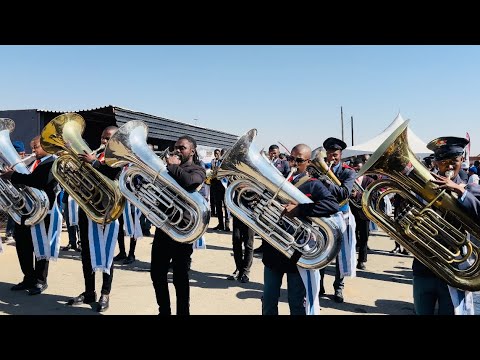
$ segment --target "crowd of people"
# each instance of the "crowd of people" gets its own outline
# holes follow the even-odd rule
[[[18,224],[9,218],[7,223],[5,241],[15,240],[17,253],[23,279],[11,288],[12,291],[27,290],[31,296],[40,294],[48,288],[49,258],[58,256],[54,247],[44,250],[44,244],[54,243],[59,234],[54,228],[65,219],[69,241],[60,251],[80,251],[85,288],[83,292],[67,301],[69,306],[96,303],[95,272],[101,270],[103,279],[96,311],[103,312],[109,308],[115,262],[128,265],[134,263],[136,241],[143,236],[150,236],[151,224],[146,216],[128,202],[121,216],[106,226],[93,222],[86,213],[58,183],[52,173],[52,166],[57,157],[43,150],[39,135],[29,143],[36,160],[30,166],[30,174],[22,174],[7,166],[0,177],[16,185],[30,186],[46,192],[50,205],[50,212],[40,224],[33,226]],[[302,203],[292,201],[283,203],[281,217],[297,219],[306,224],[312,224],[311,218],[331,218],[339,227],[338,252],[334,258],[335,266],[334,301],[344,303],[344,277],[356,277],[356,270],[366,271],[371,220],[362,204],[362,191],[382,176],[357,175],[370,158],[368,154],[342,161],[342,152],[347,146],[342,140],[330,137],[323,142],[327,171],[320,169],[312,160],[312,147],[299,143],[286,153],[282,153],[276,144],[271,145],[265,158],[284,179],[284,183],[297,189],[310,200]],[[283,278],[286,274],[289,306],[291,315],[318,314],[318,298],[326,294],[324,283],[325,269],[306,269],[299,264],[303,247],[299,245],[289,257],[264,237],[260,248],[254,249],[255,232],[245,219],[235,216],[225,204],[225,192],[229,185],[229,179],[215,176],[225,158],[228,149],[215,149],[212,161],[205,163],[199,159],[196,142],[193,137],[185,135],[178,138],[173,147],[175,156],[165,157],[166,169],[175,181],[189,194],[199,190],[209,204],[212,217],[218,219],[218,224],[211,230],[231,234],[235,270],[225,280],[248,283],[254,254],[261,254],[264,267],[262,315],[278,315],[278,304]],[[466,215],[477,221],[480,215],[479,163],[465,164],[464,150],[468,142],[467,138],[441,137],[431,141],[427,146],[434,154],[421,160],[433,177],[432,183],[457,195],[455,201]],[[164,229],[157,227],[153,239],[151,254],[150,273],[160,315],[172,315],[167,274],[172,271],[176,297],[177,315],[190,315],[190,292],[189,275],[193,245],[177,241]],[[439,314],[471,313],[471,293],[452,286],[414,253],[413,263],[413,297],[416,315],[433,314],[437,306]],[[121,169],[108,166],[102,153],[78,154],[79,159],[110,179],[117,179]],[[396,220],[405,218],[405,198],[397,194],[391,197],[384,197],[380,210]],[[103,129],[100,140],[105,146],[118,129],[114,125]],[[238,199],[244,208],[254,208],[259,200],[252,196]],[[25,154],[24,144],[16,140],[11,143],[22,158]],[[411,254],[397,242],[393,253]],[[283,231],[295,234],[288,222],[283,222]],[[125,246],[125,236],[130,238],[128,253]],[[112,255],[118,241],[119,253]],[[311,239],[294,239],[299,242]],[[98,251],[100,245],[105,247]]]

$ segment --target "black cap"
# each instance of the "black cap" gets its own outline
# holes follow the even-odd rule
[[[336,138],[330,137],[323,142],[323,146],[325,149],[326,150],[342,150],[346,148],[347,147],[346,143],[341,140]]]
[[[459,137],[440,137],[431,141],[427,144],[427,148],[433,151],[435,160],[440,160],[452,158],[463,155],[465,146],[469,143],[469,140]]]

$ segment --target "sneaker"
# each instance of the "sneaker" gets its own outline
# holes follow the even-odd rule
[[[247,283],[249,282],[249,278],[245,273],[241,275],[238,280],[239,281],[242,283]]]
[[[238,274],[236,269],[233,274],[228,276],[227,279],[228,280],[237,280],[238,278]]]
[[[257,248],[253,250],[254,254],[263,253],[263,248],[262,246],[264,245],[261,245]]]
[[[341,289],[337,289],[335,290],[334,301],[338,303],[343,303],[344,301],[344,299],[343,294]]]

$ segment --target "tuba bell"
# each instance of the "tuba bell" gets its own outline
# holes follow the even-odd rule
[[[362,197],[362,207],[367,217],[374,222],[402,245],[434,273],[452,286],[460,289],[472,291],[480,290],[480,269],[479,244],[470,239],[470,235],[480,240],[480,226],[458,204],[456,194],[440,189],[432,182],[434,178],[426,167],[418,160],[409,147],[407,139],[408,120],[395,130],[374,153],[360,171],[358,177],[369,171],[389,178],[376,180],[367,187]],[[380,205],[383,197],[393,193],[402,197],[402,206],[392,219],[380,209]],[[387,189],[380,193],[381,188]]]
[[[62,187],[78,204],[92,221],[102,224],[108,224],[121,216],[125,203],[125,199],[119,191],[117,181],[112,180],[99,172],[91,165],[80,160],[77,154],[84,153],[93,153],[81,136],[85,128],[85,121],[81,115],[74,113],[65,113],[54,118],[45,126],[41,133],[41,146],[47,152],[53,154],[61,153],[52,167],[52,173]]]
[[[321,175],[326,176],[337,185],[341,187],[341,182],[331,170],[332,162],[329,164],[325,163],[326,153],[325,149],[324,150],[323,146],[317,148],[312,151],[312,155],[310,161],[310,165]],[[344,206],[349,200],[348,196],[347,198],[338,203],[340,207]]]
[[[22,185],[14,185],[8,180],[4,180],[0,178],[0,205],[12,218],[17,224],[21,224],[23,217],[25,225],[30,226],[34,225],[42,221],[49,211],[49,201],[48,197],[44,191],[35,188]],[[6,118],[0,118],[0,173],[6,167],[12,168],[17,172],[21,174],[31,174],[23,159],[19,155],[11,142],[9,133],[14,130],[15,124],[13,120]]]
[[[108,142],[105,152],[105,161],[108,166],[117,167],[132,164],[123,168],[119,178],[119,184],[120,190],[130,202],[140,210],[156,227],[161,229],[177,242],[186,243],[192,243],[203,235],[207,229],[210,219],[210,208],[201,194],[196,191],[191,193],[182,188],[168,173],[167,166],[162,158],[173,155],[166,150],[162,152],[160,157],[147,145],[148,126],[142,121],[132,120],[121,126]]]
[[[221,158],[221,164],[215,173],[218,178],[227,177],[231,182],[225,192],[225,204],[232,213],[266,241],[288,258],[298,258],[297,265],[303,268],[310,269],[322,268],[332,261],[339,252],[341,235],[340,229],[331,218],[308,218],[311,223],[295,218],[291,219],[281,216],[284,209],[282,205],[290,202],[301,203],[308,203],[312,202],[309,198],[287,180],[252,142],[258,130],[252,129],[239,139]]]

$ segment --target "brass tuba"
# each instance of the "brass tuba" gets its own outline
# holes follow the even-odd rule
[[[65,113],[54,118],[45,126],[41,133],[41,145],[46,152],[54,154],[60,153],[52,168],[52,173],[62,187],[78,204],[92,221],[102,224],[110,223],[121,216],[125,203],[125,199],[120,192],[116,181],[110,179],[102,174],[91,165],[80,160],[77,154],[84,153],[93,153],[82,137],[85,127],[85,121],[81,115],[74,113]]]
[[[416,157],[408,146],[407,135],[408,120],[395,130],[373,154],[358,174],[359,177],[367,171],[387,176],[389,178],[377,180],[368,186],[362,196],[362,205],[365,215],[377,224],[438,276],[454,287],[465,290],[474,291],[480,290],[480,263],[478,242],[471,241],[469,234],[480,240],[480,227],[477,221],[473,220],[457,202],[456,194],[440,189],[432,182],[433,176],[429,171]],[[393,220],[380,209],[380,204],[384,196],[397,193],[402,199],[402,205]],[[379,189],[387,189],[378,195]]]
[[[210,208],[201,194],[197,192],[189,192],[182,188],[168,173],[167,167],[162,158],[173,155],[168,150],[162,151],[160,158],[148,146],[147,141],[148,127],[143,121],[132,120],[123,125],[110,139],[105,150],[105,161],[107,165],[114,167],[129,165],[122,170],[119,180],[120,190],[131,203],[139,209],[156,227],[161,229],[176,241],[183,243],[192,243],[203,235],[208,227],[210,216]]]
[[[16,223],[21,224],[24,217],[24,224],[28,226],[34,225],[42,221],[49,211],[49,201],[48,197],[44,191],[39,189],[22,185],[14,185],[8,180],[4,180],[0,178],[0,205],[12,218]],[[17,172],[21,174],[30,174],[30,171],[15,149],[11,142],[9,133],[13,131],[15,127],[14,121],[8,118],[0,118],[0,172],[6,167],[12,168]]]
[[[317,148],[312,151],[312,155],[310,161],[310,165],[313,166],[316,171],[326,176],[337,185],[341,187],[341,182],[331,170],[332,163],[328,164],[325,162],[326,154],[325,150],[322,146]],[[340,207],[344,206],[349,200],[348,196],[347,198],[338,203]]]
[[[284,177],[252,142],[258,130],[252,129],[239,139],[221,158],[221,164],[215,175],[219,178],[227,177],[231,182],[225,192],[225,204],[232,213],[266,241],[288,258],[298,258],[297,265],[307,269],[315,269],[322,268],[332,261],[339,252],[341,242],[341,231],[331,217],[318,218],[308,218],[311,223],[296,218],[290,219],[281,215],[284,209],[282,205],[290,202],[301,203],[311,203],[312,201]]]

